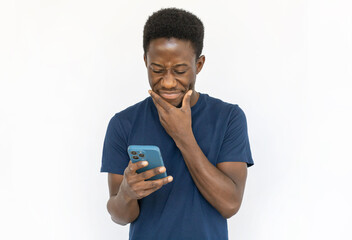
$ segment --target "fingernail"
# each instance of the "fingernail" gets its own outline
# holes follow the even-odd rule
[[[148,90],[148,93],[151,94],[151,90]]]
[[[143,161],[141,164],[143,166],[145,166],[149,163],[147,161]]]
[[[159,172],[162,172],[166,170],[165,167],[161,167],[159,170]]]
[[[170,183],[173,179],[173,177],[171,176],[170,177],[169,175],[168,180]]]
[[[192,89],[191,91],[190,89],[189,96],[191,96],[193,92]]]

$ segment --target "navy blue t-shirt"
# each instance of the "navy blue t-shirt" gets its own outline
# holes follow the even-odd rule
[[[210,205],[197,188],[190,174],[180,151],[173,140],[164,129],[160,122],[157,110],[150,96],[144,100],[116,114],[109,122],[104,143],[101,172],[108,172],[122,175],[129,162],[129,157],[127,151],[128,145],[155,145],[160,148],[167,174],[173,176],[174,180],[148,196],[139,200],[140,212],[138,218],[130,226],[130,240],[149,240],[166,239],[171,240],[206,239],[217,240],[228,239],[227,221],[214,207]],[[200,93],[199,99],[191,109],[192,115],[192,129],[198,144],[207,158],[214,166],[221,162],[246,162],[248,167],[253,165],[247,131],[246,117],[241,108],[237,105],[226,103],[209,95]]]

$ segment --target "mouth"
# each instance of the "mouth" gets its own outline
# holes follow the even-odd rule
[[[162,98],[172,100],[176,99],[180,97],[182,93],[180,92],[170,92],[162,91],[164,92],[159,92],[159,94]]]

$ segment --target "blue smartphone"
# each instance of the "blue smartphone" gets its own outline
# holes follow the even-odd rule
[[[133,163],[140,161],[148,161],[148,165],[145,167],[137,170],[136,172],[139,173],[158,167],[164,166],[164,162],[163,162],[160,150],[157,146],[151,145],[130,145],[127,150],[130,158]],[[166,171],[163,173],[161,173],[152,177],[146,180],[155,180],[167,177],[167,175]]]

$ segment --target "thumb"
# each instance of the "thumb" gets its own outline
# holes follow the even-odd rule
[[[193,91],[191,90],[189,90],[186,94],[183,99],[182,106],[182,108],[190,108],[191,94],[192,96]]]

